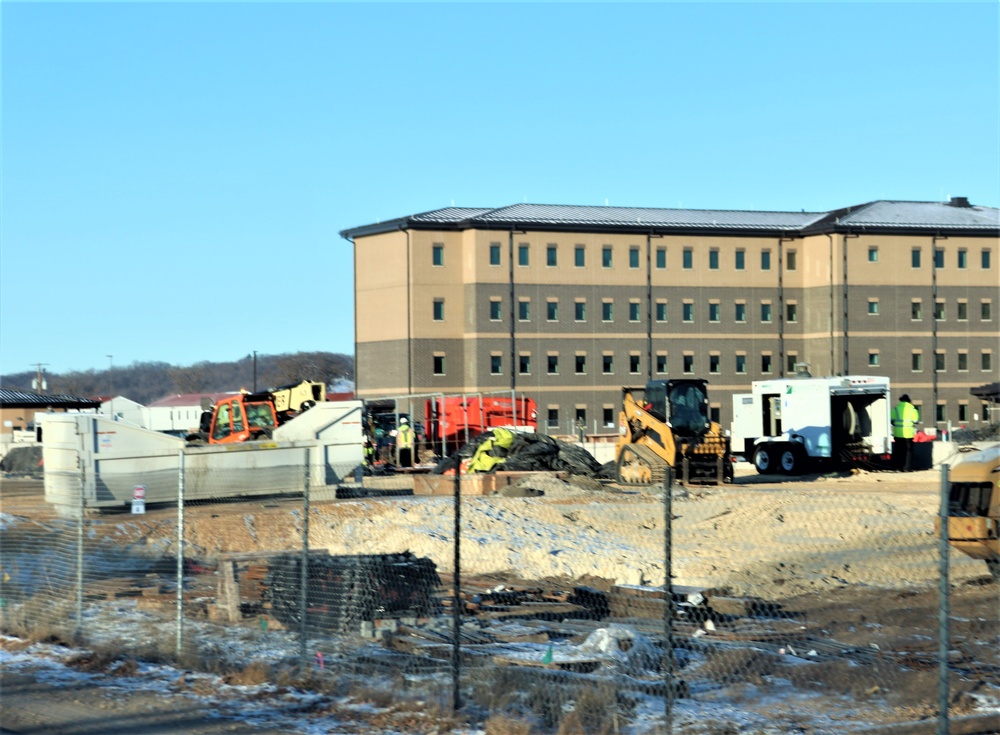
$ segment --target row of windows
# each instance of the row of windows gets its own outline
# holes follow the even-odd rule
[[[503,321],[503,301],[499,297],[489,300],[489,320],[496,322]],[[600,317],[602,322],[613,322],[615,318],[615,301],[608,299],[600,303]],[[627,304],[627,318],[629,322],[640,322],[642,318],[642,302],[636,298]],[[517,319],[523,323],[531,320],[531,299],[523,298],[517,302]],[[545,319],[550,322],[559,322],[559,300],[551,299],[545,302]],[[573,304],[573,321],[587,322],[587,301],[577,299]],[[653,316],[655,322],[668,322],[667,301],[661,300],[654,303]],[[681,306],[681,321],[688,323],[695,322],[695,305],[693,301],[684,301]],[[732,305],[733,321],[744,324],[747,320],[747,304],[741,301]],[[706,315],[709,323],[721,322],[722,305],[718,302],[709,302]],[[432,314],[434,321],[445,321],[445,299],[436,297],[433,301]],[[770,323],[773,319],[772,302],[764,301],[759,304],[759,318],[761,323]],[[798,302],[789,301],[785,305],[785,322],[798,323]],[[992,300],[985,299],[980,302],[980,320],[989,322],[992,318]],[[956,317],[958,321],[968,321],[969,304],[966,300],[956,301]],[[937,300],[934,305],[934,319],[939,321],[946,320],[946,300]],[[918,322],[923,318],[922,300],[912,300],[911,305],[911,319]],[[880,300],[869,298],[867,313],[873,316],[880,315]]]
[[[532,353],[522,353],[517,356],[517,374],[531,376],[533,368]],[[573,356],[571,364],[573,373],[577,375],[588,375],[588,354],[582,353]],[[559,354],[548,354],[545,358],[545,373],[552,376],[560,375],[561,366]],[[731,356],[733,369],[736,374],[747,374],[748,356],[743,352]],[[668,352],[660,352],[654,356],[654,373],[659,374],[668,374]],[[615,359],[613,354],[603,354],[600,358],[600,372],[605,375],[615,374]],[[499,353],[490,355],[490,375],[500,375],[504,374],[504,356]],[[707,356],[707,369],[709,374],[721,374],[723,356],[713,353]],[[774,369],[773,355],[768,351],[759,356],[759,366],[761,374],[771,374]],[[694,374],[697,366],[696,356],[692,354],[683,354],[681,368],[682,374]],[[628,356],[628,373],[637,375],[643,371],[641,354],[633,353]],[[947,351],[939,350],[934,353],[934,371],[941,372],[947,371]],[[979,365],[982,371],[992,371],[992,351],[983,349],[980,353]],[[968,371],[970,358],[968,351],[957,351],[956,363],[958,372]],[[433,359],[433,371],[435,375],[445,375],[445,354],[434,354]],[[923,351],[913,351],[911,357],[911,368],[913,372],[923,372]],[[789,352],[786,356],[785,370],[789,373],[795,372],[799,357],[796,352]],[[879,350],[871,350],[868,355],[868,367],[879,367],[882,361]]]
[[[519,243],[516,250],[516,262],[518,266],[527,267],[531,265],[531,244]],[[641,246],[628,246],[627,263],[630,269],[640,269],[643,258]],[[545,266],[559,267],[559,245],[549,243],[545,248]],[[587,266],[587,247],[579,244],[573,247],[573,266],[582,269]],[[609,269],[614,267],[614,246],[603,245],[600,252],[600,266]],[[656,247],[653,251],[653,266],[658,269],[667,269],[667,247]],[[682,247],[682,269],[694,270],[695,247]],[[745,249],[736,249],[733,253],[733,268],[740,272],[748,267]],[[491,243],[489,247],[489,264],[500,267],[502,259],[501,243]],[[719,248],[709,248],[708,253],[708,270],[719,270],[722,255]],[[960,247],[955,253],[955,268],[967,270],[969,261],[969,250]],[[935,269],[943,269],[947,266],[945,248],[933,248],[933,261]],[[760,252],[759,267],[761,271],[770,271],[772,262],[772,250],[763,248]],[[444,244],[437,243],[432,246],[432,265],[444,266]],[[797,252],[791,248],[785,252],[785,268],[789,271],[797,271]],[[911,252],[911,267],[922,268],[922,247],[912,247]],[[980,253],[980,268],[987,269],[991,268],[991,248],[981,248]],[[879,263],[879,246],[868,246],[868,262]]]

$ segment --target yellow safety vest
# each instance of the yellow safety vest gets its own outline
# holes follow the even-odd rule
[[[891,415],[891,419],[893,434],[894,438],[912,439],[915,434],[915,425],[919,418],[919,413],[915,407],[909,403],[901,402],[893,408]]]
[[[408,449],[413,447],[413,439],[412,430],[410,426],[406,424],[400,426],[397,432],[397,446],[401,449]]]

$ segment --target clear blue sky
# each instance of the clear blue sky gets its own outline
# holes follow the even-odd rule
[[[51,372],[96,368],[153,360],[181,365],[303,350],[353,353],[352,258],[339,230],[445,206],[497,207],[517,202],[737,209],[826,210],[877,199],[940,200],[959,194],[987,206],[1000,207],[998,4],[982,3],[498,4],[2,4],[2,204],[0,233],[0,373],[22,372],[43,361]],[[229,303],[217,296],[224,283],[233,290]]]

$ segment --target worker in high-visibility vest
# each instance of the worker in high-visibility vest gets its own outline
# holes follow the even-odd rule
[[[893,409],[891,413],[891,421],[893,433],[893,459],[897,470],[905,472],[911,471],[912,446],[915,434],[915,426],[919,419],[919,413],[915,406],[911,403],[908,395],[904,394],[900,398],[899,402]]]
[[[409,424],[407,417],[400,417],[400,425],[396,433],[397,467],[413,467],[413,431]]]

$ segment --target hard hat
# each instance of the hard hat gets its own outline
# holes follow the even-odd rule
[[[407,424],[408,422],[408,418],[404,416],[400,418],[400,423],[403,424]]]

